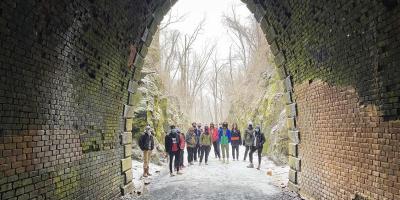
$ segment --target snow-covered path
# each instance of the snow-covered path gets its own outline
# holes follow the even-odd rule
[[[260,170],[245,168],[249,163],[243,161],[244,150],[242,146],[240,152],[241,153],[239,161],[232,161],[231,159],[229,164],[224,164],[219,160],[214,158],[214,153],[210,152],[210,158],[209,165],[204,165],[199,166],[197,162],[196,164],[183,169],[184,174],[170,177],[168,171],[167,166],[164,166],[159,176],[152,178],[151,182],[144,190],[144,194],[138,197],[132,196],[126,196],[122,199],[152,199],[156,200],[169,199],[188,199],[205,200],[216,199],[220,200],[225,199],[293,199],[298,199],[294,193],[289,192],[286,188],[281,188],[286,186],[288,174],[288,167],[281,167],[277,166],[271,161],[264,157],[262,163]],[[267,171],[272,171],[272,176],[267,175]],[[185,156],[185,162],[187,161]]]

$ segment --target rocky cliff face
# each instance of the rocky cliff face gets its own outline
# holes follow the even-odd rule
[[[273,67],[268,72],[264,72],[260,77],[255,86],[251,84],[253,89],[242,90],[243,93],[249,93],[242,96],[251,96],[251,101],[234,102],[231,108],[229,117],[231,121],[236,121],[241,129],[244,130],[247,126],[247,121],[253,121],[254,124],[260,124],[267,140],[264,146],[264,153],[272,158],[276,163],[283,164],[287,163],[288,157],[288,137],[286,123],[286,116],[285,103],[283,94],[284,88],[283,82],[279,78],[279,76]]]
[[[133,120],[133,138],[137,140],[142,133],[146,125],[149,124],[154,130],[156,141],[156,151],[154,151],[153,162],[158,163],[163,156],[164,148],[164,140],[165,132],[167,131],[170,124],[186,124],[185,119],[180,111],[176,101],[172,98],[169,98],[159,74],[160,62],[159,34],[157,31],[148,50],[148,53],[144,61],[141,80],[139,84],[138,91],[134,96],[135,112],[135,116]],[[133,158],[141,161],[142,157],[140,150],[137,145],[133,145]]]

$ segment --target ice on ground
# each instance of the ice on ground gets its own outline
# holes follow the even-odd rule
[[[137,191],[140,191],[141,195],[127,195],[121,199],[152,199],[156,200],[167,199],[194,199],[199,200],[212,199],[216,199],[220,200],[225,199],[298,199],[297,195],[287,190],[286,185],[288,181],[288,176],[289,166],[277,166],[266,157],[262,158],[261,170],[246,167],[250,162],[243,162],[244,147],[240,147],[240,157],[239,161],[233,161],[231,155],[229,164],[224,164],[215,157],[212,149],[210,155],[209,165],[204,165],[204,161],[200,167],[197,161],[193,166],[186,167],[181,171],[185,174],[172,177],[169,176],[168,165],[161,166],[153,165],[150,166],[153,176],[148,179],[140,179],[142,172],[142,163],[133,160],[134,185]],[[255,152],[254,158],[255,164],[258,158]],[[185,155],[185,166],[187,166],[187,160]],[[268,172],[272,172],[272,175],[268,175]],[[148,186],[143,183],[150,183]],[[155,171],[161,171],[156,174]]]

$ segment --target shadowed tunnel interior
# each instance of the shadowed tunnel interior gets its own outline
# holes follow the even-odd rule
[[[0,199],[113,199],[132,190],[131,173],[132,103],[141,75],[141,68],[153,35],[158,25],[175,0],[124,0],[108,1],[102,0],[60,1],[42,0],[35,1],[4,0],[0,4]],[[287,111],[290,142],[289,147],[289,187],[308,199],[348,199],[359,198],[382,199],[400,199],[400,8],[398,0],[361,1],[347,0],[318,1],[314,0],[295,1],[287,0],[243,0],[259,22],[272,49],[281,79],[285,81]]]

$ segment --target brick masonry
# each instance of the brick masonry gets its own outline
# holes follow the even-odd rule
[[[158,24],[175,1],[151,0],[145,1],[133,0],[103,1],[81,0],[39,1],[5,0],[0,3],[0,189],[1,199],[112,199],[131,190],[129,156],[128,148],[132,140],[130,133],[132,119],[129,107],[133,105],[137,83],[141,76],[140,70],[150,42]],[[317,1],[313,0],[301,1],[243,0],[259,21],[272,48],[281,78],[285,81],[288,113],[290,144],[290,188],[311,199],[348,199],[363,197],[375,199],[400,199],[400,152],[399,148],[400,90],[399,78],[400,10],[397,0],[366,1],[348,0]]]
[[[129,88],[129,80],[133,78],[135,68],[132,64],[140,62],[130,55],[141,43],[140,37],[146,26],[144,22],[152,17],[152,10],[161,5],[159,1],[150,2],[122,0],[116,1],[71,1],[67,0],[53,1],[15,1],[7,0],[0,3],[0,185],[0,199],[113,199],[128,191],[132,190],[130,165],[124,166],[121,160],[128,156],[131,152],[127,149],[132,141],[131,137],[122,135],[131,128],[123,119],[124,105],[128,103],[128,90],[134,90],[135,83]]]
[[[289,187],[308,199],[351,199],[355,198],[378,199],[400,199],[400,151],[399,147],[400,91],[400,70],[399,66],[400,48],[399,28],[400,22],[399,2],[395,0],[371,1],[244,1],[259,20],[274,53],[276,63],[286,86],[287,108],[290,144],[289,149],[289,164],[291,168],[289,175]]]

